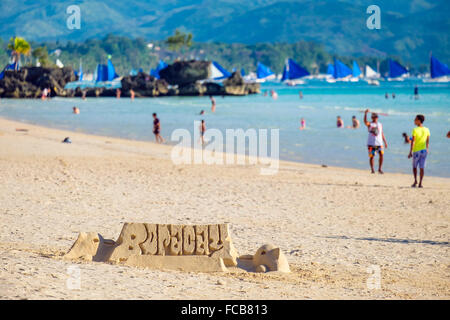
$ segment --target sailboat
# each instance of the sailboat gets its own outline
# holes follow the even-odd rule
[[[286,62],[285,65],[282,76],[281,81],[281,82],[285,82],[286,84],[290,86],[294,86],[300,84],[304,84],[305,82],[299,78],[311,75],[310,74],[306,69],[305,69],[299,65],[293,60],[289,58]]]
[[[343,63],[337,59],[335,57],[334,61],[333,70],[333,78],[331,79],[327,79],[327,82],[332,83],[336,82],[337,81],[349,81],[353,73],[352,69],[351,69]]]
[[[210,65],[210,71],[211,77],[210,75],[210,80],[222,80],[230,77],[231,75],[231,73],[224,68],[218,63],[214,61],[212,61]]]
[[[256,82],[264,82],[267,80],[274,80],[276,77],[276,75],[272,72],[270,68],[259,62],[257,64],[257,73],[256,71],[257,78]]]
[[[370,85],[379,86],[380,84],[378,79],[380,78],[380,75],[375,71],[368,65],[366,65],[365,68],[365,76],[364,80]]]
[[[162,60],[160,60],[156,68],[157,69],[151,69],[150,71],[150,75],[157,79],[161,79],[160,78],[159,72],[164,69],[169,65]]]
[[[79,71],[74,71],[76,77],[78,77],[78,81],[83,81],[83,72],[81,58],[80,60],[80,64]]]
[[[351,82],[358,82],[360,77],[361,77],[362,73],[356,61],[353,61],[352,76],[350,79]]]
[[[5,66],[5,67],[1,73],[0,74],[0,80],[4,78],[5,72],[5,71],[10,70],[19,70],[19,64],[16,62],[12,62],[14,63],[11,63]]]
[[[450,82],[450,68],[445,64],[441,62],[436,58],[432,56],[431,55],[430,62],[430,78],[428,79],[423,79],[424,82]]]
[[[403,66],[397,62],[391,59],[389,59],[389,76],[387,80],[390,81],[404,81],[404,78],[408,76],[409,71]]]
[[[103,82],[112,81],[117,78],[120,77],[116,74],[114,66],[111,61],[111,57],[109,56],[108,58],[107,65],[99,64],[97,67],[97,74],[96,81],[99,82]]]

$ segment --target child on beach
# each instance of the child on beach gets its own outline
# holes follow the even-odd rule
[[[78,109],[75,105],[73,108],[73,114],[80,114],[80,112],[79,107]]]
[[[374,168],[374,158],[377,151],[379,154],[379,166],[378,173],[383,174],[382,168],[384,152],[383,149],[383,141],[386,149],[387,149],[387,142],[384,135],[382,125],[378,120],[378,116],[376,113],[372,113],[371,116],[372,122],[367,122],[367,113],[370,111],[367,109],[364,115],[364,122],[368,128],[368,143],[367,141],[369,156],[369,161],[371,169],[371,173],[375,173]]]
[[[418,187],[421,188],[423,187],[422,182],[424,175],[424,169],[429,147],[429,141],[430,133],[429,129],[423,126],[423,122],[425,121],[425,117],[422,115],[417,115],[414,122],[417,127],[413,129],[412,134],[410,151],[408,157],[409,158],[413,158],[413,168],[414,182],[411,187],[417,187],[417,168],[419,165],[420,171],[420,179]]]

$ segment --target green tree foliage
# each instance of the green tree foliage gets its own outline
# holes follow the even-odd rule
[[[19,37],[12,37],[9,42],[7,46],[7,49],[11,51],[11,54],[15,62],[19,62],[20,60],[21,55],[25,55],[25,56],[29,55],[31,51],[31,47],[29,43],[23,38]]]
[[[55,50],[59,49],[61,53],[59,58],[65,65],[77,70],[81,59],[84,73],[94,73],[98,63],[106,63],[108,55],[112,55],[112,61],[119,75],[128,75],[132,69],[137,70],[141,69],[147,73],[158,64],[160,59],[170,63],[179,58],[179,54],[174,48],[174,44],[181,51],[185,51],[181,56],[186,59],[215,60],[230,71],[235,67],[237,71],[244,67],[246,73],[256,71],[256,65],[258,61],[268,66],[276,73],[281,73],[287,58],[292,58],[312,73],[325,73],[328,64],[333,62],[334,55],[326,50],[324,46],[315,42],[301,41],[294,43],[264,43],[252,44],[205,42],[192,42],[192,35],[174,32],[179,39],[170,44],[166,40],[158,41],[147,41],[142,38],[131,39],[126,37],[110,35],[101,40],[97,39],[90,39],[83,42],[62,42],[31,43],[32,47],[37,48],[33,52],[33,56],[38,59],[48,59],[50,64],[54,64],[56,60]],[[378,61],[382,75],[388,70],[387,56],[380,57],[370,56],[335,56],[351,68],[353,60],[357,61],[361,69],[367,64],[376,70]],[[0,40],[0,69],[4,67],[8,61],[8,46]],[[391,57],[403,64],[404,62],[398,57]],[[407,65],[410,69],[414,72],[413,66]],[[420,70],[424,70],[423,66]]]
[[[168,37],[165,42],[170,50],[173,51],[178,52],[184,48],[187,50],[188,49],[192,46],[193,42],[193,35],[190,33],[186,33],[182,32],[177,29],[176,29],[174,35]]]
[[[40,65],[44,67],[48,67],[53,65],[54,64],[50,61],[48,51],[46,47],[44,46],[42,47],[38,47],[32,51],[32,56],[39,61]]]

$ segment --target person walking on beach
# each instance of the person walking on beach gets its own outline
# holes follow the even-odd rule
[[[205,142],[204,139],[204,135],[206,131],[206,127],[205,122],[204,120],[201,120],[201,123],[199,127],[200,135],[202,146],[203,146]]]
[[[421,188],[423,187],[422,182],[424,175],[425,164],[429,148],[429,143],[430,133],[429,129],[423,126],[423,122],[425,121],[425,116],[418,114],[415,119],[414,122],[417,127],[413,129],[412,134],[410,151],[408,157],[409,158],[413,158],[413,168],[414,182],[411,187],[417,187],[417,168],[419,165],[420,171],[420,178],[418,187]]]
[[[155,139],[157,143],[163,143],[164,141],[160,134],[160,130],[161,126],[160,125],[160,121],[157,117],[157,114],[155,113],[153,113],[153,120],[154,118],[153,125],[153,132],[155,136]]]
[[[302,99],[303,99],[303,95],[302,91],[299,91],[299,98]]]
[[[378,172],[383,175],[382,167],[384,154],[383,147],[383,141],[386,149],[387,149],[387,142],[384,135],[382,125],[378,120],[378,115],[372,112],[371,116],[372,122],[367,122],[367,113],[370,111],[367,109],[364,115],[364,122],[368,128],[368,139],[367,146],[368,144],[369,161],[372,173],[375,173],[374,168],[374,158],[377,151],[379,155],[379,165]]]

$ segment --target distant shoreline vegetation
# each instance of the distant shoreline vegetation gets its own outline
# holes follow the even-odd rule
[[[412,74],[428,72],[428,61],[423,61],[423,65],[415,66],[407,63],[397,56],[339,56],[327,51],[323,44],[310,41],[301,41],[294,43],[265,43],[251,44],[208,42],[192,42],[190,46],[175,52],[165,40],[147,40],[143,38],[132,38],[110,34],[102,39],[90,39],[78,42],[67,41],[63,42],[56,41],[52,42],[29,42],[33,50],[37,48],[45,47],[48,52],[48,60],[55,63],[57,58],[65,65],[78,70],[81,61],[84,73],[94,73],[98,64],[106,62],[108,55],[112,55],[112,59],[118,75],[129,75],[131,70],[149,72],[150,68],[155,68],[160,59],[169,63],[178,58],[185,59],[214,60],[230,71],[234,69],[239,70],[244,69],[246,73],[255,71],[258,60],[269,67],[276,73],[282,73],[286,58],[291,58],[300,63],[312,74],[321,73],[326,73],[327,65],[332,62],[334,56],[351,67],[353,59],[362,67],[367,64],[376,69],[378,61],[380,65],[380,71],[383,75],[388,69],[387,58],[393,58],[407,66]],[[10,53],[7,47],[8,41],[0,38],[0,68],[4,67],[10,60]],[[25,57],[21,65],[36,65],[36,60],[32,57]]]

